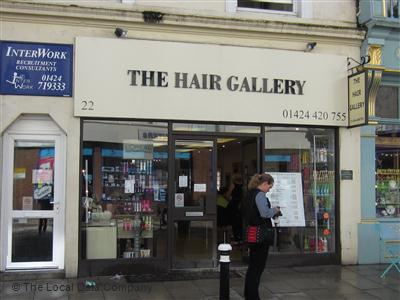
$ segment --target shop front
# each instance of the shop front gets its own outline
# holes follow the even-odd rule
[[[81,119],[81,177],[79,225],[79,274],[154,273],[175,269],[200,268],[215,268],[218,263],[217,245],[222,242],[232,243],[232,265],[239,266],[246,262],[247,250],[242,238],[241,208],[251,176],[258,172],[269,172],[275,177],[275,185],[269,196],[272,201],[280,204],[284,215],[276,225],[276,236],[269,265],[333,264],[341,261],[339,218],[339,128],[348,126],[346,57],[254,48],[169,42],[88,38],[77,38],[76,42],[74,115]]]

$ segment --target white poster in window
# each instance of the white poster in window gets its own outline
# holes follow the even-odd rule
[[[135,186],[135,180],[131,180],[131,179],[129,180],[125,180],[124,186],[125,188],[125,193],[134,193],[135,191],[134,192]]]
[[[53,182],[53,170],[51,169],[36,169],[32,170],[32,183],[35,184],[52,184]]]
[[[206,192],[206,184],[194,184],[194,192]]]
[[[182,175],[183,176],[179,176],[179,187],[188,187],[188,176]]]
[[[284,227],[305,227],[305,222],[304,207],[302,186],[301,173],[269,173],[274,179],[274,186],[267,194],[272,206],[280,206],[283,216],[280,217],[279,222],[279,226]]]
[[[184,207],[184,194],[182,193],[176,193],[175,196],[175,207]]]
[[[22,210],[33,210],[33,197],[29,196],[23,196],[22,199]]]

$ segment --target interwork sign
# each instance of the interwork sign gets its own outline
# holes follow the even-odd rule
[[[0,93],[11,95],[58,96],[72,96],[73,58],[73,46],[62,44],[28,43],[23,42],[1,41],[0,46],[1,57],[0,64]]]
[[[366,75],[365,71],[358,73],[354,74],[348,77],[348,95],[349,119],[348,127],[353,127],[366,125],[368,121],[368,113],[366,81]]]

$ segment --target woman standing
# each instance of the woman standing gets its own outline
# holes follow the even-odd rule
[[[268,174],[256,174],[251,179],[248,186],[249,190],[245,204],[244,219],[247,225],[258,225],[265,221],[268,227],[272,227],[271,218],[280,214],[280,207],[274,207],[272,209],[266,194],[273,186],[274,180],[272,176]],[[261,276],[265,268],[270,243],[268,241],[258,244],[249,244],[249,264],[245,280],[244,296],[246,300],[258,300],[260,299],[258,291]]]

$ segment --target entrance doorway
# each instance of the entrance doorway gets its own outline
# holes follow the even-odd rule
[[[217,267],[217,245],[223,242],[229,243],[233,246],[232,257],[233,263],[241,263],[245,252],[242,241],[242,220],[241,209],[243,200],[247,191],[247,184],[251,176],[259,170],[258,137],[231,136],[199,137],[181,135],[173,137],[172,144],[174,148],[174,160],[172,173],[173,183],[171,200],[172,214],[169,214],[170,220],[172,244],[172,268]]]
[[[52,268],[64,269],[64,221],[65,149],[65,135],[54,122],[47,118],[32,117],[19,120],[5,132],[3,147],[3,171],[1,212],[2,210],[1,227],[2,253],[1,270],[23,269]]]
[[[225,138],[217,138],[218,149],[217,154],[217,187],[218,191],[217,206],[217,222],[218,228],[217,245],[224,242],[231,244],[232,248],[231,257],[231,262],[233,265],[242,263],[243,259],[246,255],[247,251],[246,245],[242,241],[243,226],[242,213],[242,209],[247,191],[247,187],[250,179],[259,169],[258,140],[260,139],[256,137],[237,137]]]

